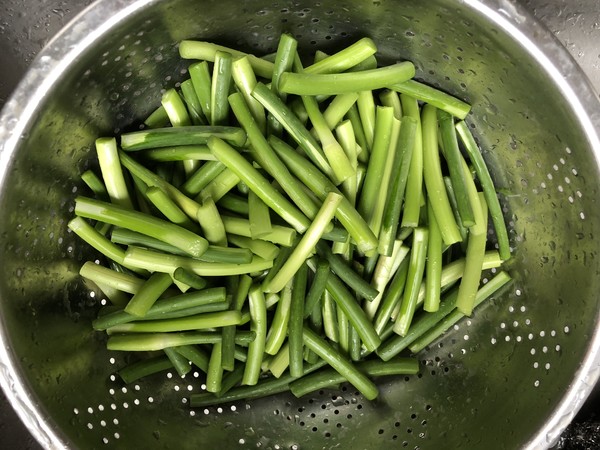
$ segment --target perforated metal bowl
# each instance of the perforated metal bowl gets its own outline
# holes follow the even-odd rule
[[[93,5],[43,51],[3,111],[0,121],[0,317],[0,381],[21,417],[45,448],[227,448],[318,449],[322,448],[535,449],[551,446],[598,379],[600,336],[598,332],[600,272],[597,237],[600,231],[598,159],[599,155],[600,104],[573,61],[545,29],[512,2],[499,0],[280,1],[108,0]],[[501,194],[515,255],[509,267],[516,280],[510,291],[493,300],[419,355],[423,366],[420,375],[382,381],[380,400],[367,403],[350,387],[336,393],[325,391],[299,400],[287,395],[207,409],[192,409],[186,404],[189,393],[201,391],[203,377],[195,373],[181,380],[172,373],[125,387],[111,374],[124,363],[123,355],[106,352],[101,336],[92,332],[89,322],[100,299],[85,288],[76,273],[82,261],[95,257],[66,228],[80,183],[78,174],[91,165],[93,138],[133,127],[158,104],[161,90],[185,78],[186,64],[178,59],[177,42],[185,37],[207,39],[261,54],[274,51],[280,32],[295,34],[302,48],[333,50],[367,34],[378,43],[382,63],[401,58],[414,61],[420,78],[474,104],[468,120],[481,143]]]

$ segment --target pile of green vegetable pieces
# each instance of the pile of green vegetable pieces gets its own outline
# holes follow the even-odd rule
[[[369,400],[379,395],[373,377],[418,373],[418,360],[413,356],[510,280],[508,273],[496,269],[488,282],[481,284],[482,271],[499,267],[511,256],[507,233],[493,183],[476,143],[464,121],[471,107],[452,96],[416,81],[414,64],[406,61],[378,68],[375,43],[367,37],[330,56],[319,51],[305,68],[298,55],[296,39],[284,33],[274,55],[261,58],[207,42],[182,41],[179,48],[182,59],[198,60],[189,66],[189,79],[164,93],[160,107],[148,117],[142,129],[113,138],[100,138],[95,142],[101,175],[89,170],[81,176],[96,198],[78,197],[70,229],[106,257],[106,266],[87,261],[79,273],[102,291],[112,304],[102,307],[93,329],[107,331],[109,350],[138,352],[139,358],[118,372],[126,383],[160,371],[173,369],[183,377],[194,366],[206,373],[206,392],[191,394],[191,406],[201,406],[263,396],[289,390],[297,396],[348,381]],[[489,216],[498,245],[487,243]]]

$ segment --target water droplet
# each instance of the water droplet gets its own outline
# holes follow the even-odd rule
[[[332,398],[332,405],[335,406],[340,406],[344,405],[344,398],[341,396],[336,396]]]

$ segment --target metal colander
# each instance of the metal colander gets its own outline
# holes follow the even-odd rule
[[[46,448],[222,448],[309,449],[336,448],[483,449],[545,448],[551,446],[585,399],[599,375],[599,323],[600,261],[596,239],[600,234],[598,158],[600,154],[600,104],[573,61],[549,33],[510,0],[361,0],[276,1],[108,0],[93,4],[44,50],[3,111],[0,121],[0,248],[1,380],[5,391],[26,424]],[[182,379],[172,371],[125,387],[113,373],[127,362],[124,355],[106,351],[102,335],[91,330],[90,321],[102,299],[99,293],[87,289],[77,274],[81,262],[97,257],[65,227],[73,212],[73,200],[82,187],[78,174],[93,165],[93,139],[132,129],[160,102],[161,91],[186,78],[187,63],[178,58],[177,42],[185,38],[200,38],[262,54],[273,52],[282,31],[295,35],[301,49],[332,51],[367,35],[376,41],[382,64],[408,58],[417,66],[417,77],[473,104],[468,121],[480,143],[495,180],[508,222],[514,257],[508,266],[516,281],[511,286],[418,355],[422,368],[418,375],[382,380],[378,401],[366,402],[352,387],[318,392],[300,400],[286,394],[264,399],[196,410],[189,407],[187,397],[202,390],[203,376],[194,372]]]

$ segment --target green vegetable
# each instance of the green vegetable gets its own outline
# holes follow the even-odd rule
[[[166,112],[170,122],[173,127],[190,126],[191,122],[188,112],[183,100],[175,89],[169,89],[163,94],[161,103]]]
[[[444,111],[438,110],[437,112],[443,149],[454,191],[457,203],[457,208],[462,224],[466,227],[470,227],[474,225],[475,221],[473,209],[474,205],[471,204],[467,191],[467,177],[470,177],[470,173],[464,170],[462,163],[462,156],[459,149],[453,117]]]
[[[304,307],[304,318],[306,319],[316,308],[322,295],[325,290],[327,283],[327,279],[330,272],[330,265],[327,260],[319,259],[315,269],[315,275],[310,288],[307,292]]]
[[[370,361],[366,361],[357,365],[357,369],[369,376],[374,377],[396,375],[406,375],[418,373],[419,369],[418,360],[410,358],[399,358],[390,362],[385,362],[374,360]],[[291,392],[297,397],[301,397],[309,393],[317,390],[331,387],[347,381],[346,377],[332,369],[322,369],[314,373],[291,383],[290,388]]]
[[[225,299],[225,288],[211,288],[207,289],[181,295],[157,300],[149,309],[144,316],[145,319],[150,319],[165,318],[165,316],[173,317],[177,313],[182,312],[186,314],[192,309],[195,314],[199,312],[197,307],[219,304],[227,305]],[[133,321],[140,318],[130,314],[124,310],[119,310],[102,315],[92,322],[94,330],[104,330],[116,325]]]
[[[208,242],[200,236],[172,223],[141,213],[124,209],[115,205],[83,197],[77,197],[75,207],[75,214],[81,217],[97,220],[138,232],[170,244],[193,256],[200,256],[207,250]]]
[[[265,346],[265,353],[272,355],[277,354],[283,344],[287,334],[289,321],[291,312],[292,292],[292,280],[290,280],[282,290],[276,308],[267,336]]]
[[[127,313],[135,316],[142,317],[147,313],[154,303],[172,283],[173,281],[169,274],[159,273],[153,273],[140,289],[132,298],[124,309]]]
[[[395,82],[408,80],[414,76],[415,72],[414,64],[408,62],[401,62],[386,67],[356,72],[350,72],[335,74],[319,74],[286,72],[280,76],[279,91],[289,94],[304,95],[330,95],[379,89],[383,88]]]
[[[107,349],[139,353],[131,358],[135,363],[119,371],[124,383],[171,368],[182,377],[195,367],[206,374],[206,392],[190,395],[190,406],[201,407],[288,391],[297,396],[349,382],[371,401],[379,395],[375,377],[418,373],[418,359],[396,357],[400,352],[417,353],[511,279],[503,270],[481,286],[482,271],[499,267],[510,255],[508,235],[495,189],[479,148],[463,120],[471,106],[445,93],[413,80],[415,66],[407,61],[378,66],[376,43],[366,37],[331,55],[317,52],[304,69],[295,37],[282,34],[275,54],[262,58],[209,42],[184,40],[179,46],[181,57],[198,60],[189,65],[189,79],[168,87],[141,129],[95,140],[101,177],[88,169],[81,178],[96,198],[77,197],[69,229],[100,254],[82,265],[80,273],[90,287],[102,289],[104,302],[91,326],[108,334]],[[497,235],[498,251],[488,250],[487,207]],[[463,150],[474,167],[474,174],[466,163]]]
[[[428,243],[429,233],[427,229],[423,228],[416,228],[413,233],[412,247],[410,255],[410,260],[407,277],[405,290],[398,317],[396,319],[394,327],[394,332],[404,336],[408,331],[417,305],[419,290],[423,277],[425,266]]]
[[[187,332],[168,332],[129,334],[122,334],[110,336],[107,342],[107,347],[110,350],[127,351],[149,351],[162,350],[165,348],[194,344],[213,344],[221,341],[221,334],[218,332],[204,331],[191,331]],[[255,332],[239,331],[236,335],[236,342],[248,344],[257,338]]]
[[[242,384],[247,385],[253,385],[257,384],[258,380],[265,347],[267,331],[267,314],[264,294],[259,285],[255,285],[250,288],[248,297],[251,321],[251,330],[255,333],[256,337],[250,344],[248,348],[248,355],[243,375]]]
[[[258,83],[252,93],[253,97],[261,103],[278,121],[321,171],[328,175],[333,175],[332,170],[326,159],[323,151],[317,142],[293,112],[274,94],[263,83]]]
[[[375,384],[356,368],[341,354],[337,351],[322,338],[309,328],[305,327],[303,333],[305,345],[313,351],[333,368],[349,382],[357,388],[367,399],[372,400],[378,396],[378,390]]]
[[[471,109],[470,105],[452,96],[432,87],[414,80],[409,80],[402,82],[393,84],[389,88],[410,96],[433,106],[447,112],[460,119],[464,119]]]
[[[119,370],[118,373],[121,378],[126,384],[130,384],[139,379],[160,372],[170,369],[174,366],[171,361],[167,356],[157,356],[159,357],[150,358],[135,362]]]
[[[406,185],[404,208],[402,215],[401,227],[417,227],[419,223],[421,207],[421,197],[423,189],[423,164],[424,159],[423,144],[423,132],[419,106],[416,98],[403,94],[400,97],[402,107],[404,114],[416,120],[417,124],[412,156],[411,154]]]
[[[429,329],[428,331],[413,342],[409,347],[412,353],[416,353],[420,351],[436,339],[461,319],[465,316],[460,310],[454,310],[434,327]],[[511,281],[511,277],[505,272],[500,272],[490,281],[478,290],[475,301],[474,306],[477,306],[487,299],[491,296],[506,284]]]
[[[252,97],[252,92],[257,83],[257,79],[247,56],[233,60],[232,67],[232,73],[233,79],[241,94],[236,93],[230,95],[242,95],[249,113],[262,136],[266,131],[266,119],[264,107],[258,101]],[[229,99],[232,109],[231,99]]]
[[[121,135],[121,146],[123,150],[130,151],[136,151],[164,147],[205,144],[210,137],[219,137],[231,143],[231,144],[240,146],[244,144],[246,137],[242,129],[237,127],[225,126],[182,126],[175,128],[160,128],[126,133]]]
[[[125,256],[125,263],[151,271],[163,272],[171,274],[178,268],[182,267],[200,276],[225,276],[256,272],[270,268],[272,265],[272,261],[266,261],[261,258],[250,255],[250,261],[246,259],[247,253],[241,249],[241,253],[236,262],[230,263],[206,262],[202,260],[148,250],[140,248],[129,247]]]
[[[163,351],[171,362],[176,371],[180,377],[184,377],[188,373],[191,371],[191,367],[186,359],[173,348],[165,348]],[[217,343],[215,346],[219,344]]]
[[[124,208],[129,209],[133,209],[133,207],[119,160],[116,141],[116,138],[98,138],[96,141],[96,151],[105,187],[111,202]]]
[[[327,56],[312,65],[305,68],[304,72],[308,74],[331,73],[336,73],[343,72],[355,66],[376,53],[377,48],[374,42],[369,38],[363,38],[352,44],[333,55]]]
[[[303,372],[303,330],[305,297],[308,272],[308,267],[305,263],[297,272],[292,281],[291,304],[288,333],[290,374],[297,376],[301,376]]]
[[[211,105],[211,91],[212,83],[208,65],[206,61],[190,64],[189,71],[191,82],[199,102],[201,110],[206,119],[210,119],[211,115],[210,109]]]
[[[400,216],[401,210],[404,200],[407,181],[415,143],[415,135],[418,129],[416,120],[409,116],[402,117],[400,132],[398,138],[397,149],[391,164],[391,173],[395,175],[391,178],[391,182],[383,211],[383,214],[379,239],[379,253],[388,256],[392,254],[393,248],[400,222]]]
[[[474,139],[465,122],[461,121],[456,124],[456,129],[475,168],[476,173],[483,190],[497,237],[500,255],[503,260],[509,259],[511,251],[506,226],[493,182],[490,175],[484,160]]]
[[[261,77],[271,79],[273,70],[273,63],[255,56],[223,46],[208,42],[202,41],[182,40],[179,45],[179,52],[181,57],[185,59],[196,59],[214,62],[218,51],[230,53],[234,57],[240,57],[247,56],[256,74]]]
[[[185,102],[192,125],[207,125],[207,120],[203,113],[202,106],[195,89],[192,80],[189,79],[182,82],[180,87],[182,96]]]
[[[296,246],[294,250],[277,274],[267,283],[262,286],[263,292],[279,292],[283,287],[295,274],[308,257],[323,234],[327,225],[330,223],[343,197],[337,193],[330,192],[327,196],[321,208],[312,223]]]
[[[218,50],[215,55],[212,78],[211,79],[211,92],[210,121],[211,125],[223,125],[228,122],[229,106],[228,107],[227,97],[229,94],[232,76],[232,57],[231,53]]]
[[[235,325],[241,323],[241,314],[237,311],[223,311],[203,314],[199,314],[192,316],[170,319],[159,319],[151,321],[137,321],[112,326],[107,330],[111,333],[122,333],[133,332],[154,333],[171,332],[217,328],[229,325]]]
[[[320,196],[324,199],[329,192],[340,194],[331,181],[321,173],[308,161],[296,153],[282,141],[272,138],[271,142],[275,150],[290,169],[314,194]],[[348,201],[344,196],[339,205],[336,216],[347,230],[356,242],[359,249],[365,254],[374,251],[377,246],[377,240],[373,233],[364,219]]]
[[[441,232],[444,243],[448,246],[461,241],[461,237],[448,198],[442,177],[440,157],[438,147],[438,129],[436,108],[430,105],[424,105],[422,116],[422,121],[424,168],[424,179],[429,201]]]
[[[303,233],[308,227],[309,221],[296,206],[290,202],[275,189],[272,186],[264,176],[257,170],[238,152],[224,141],[217,138],[210,138],[208,143],[209,147],[215,156],[241,179],[255,194],[288,223],[294,227],[299,233]]]
[[[306,216],[310,219],[314,218],[318,210],[318,206],[305,191],[302,184],[290,174],[289,170],[272,149],[263,133],[251,115],[247,105],[243,100],[239,94],[232,94],[229,98],[230,105],[236,117],[247,134],[252,147],[254,156],[264,170],[278,182],[291,199]]]

